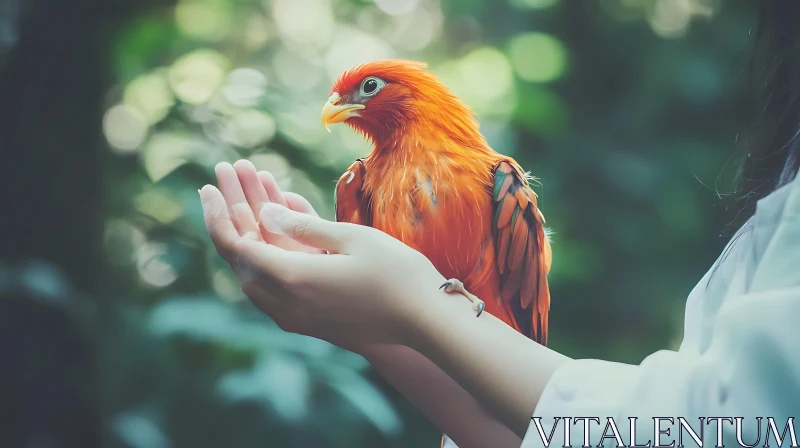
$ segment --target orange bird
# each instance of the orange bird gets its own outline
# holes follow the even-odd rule
[[[513,159],[495,152],[486,142],[471,111],[421,63],[402,60],[383,60],[359,65],[344,73],[335,83],[322,112],[323,125],[345,122],[375,145],[370,155],[355,161],[339,180],[336,187],[336,220],[370,226],[385,232],[424,254],[449,281],[442,286],[446,291],[460,293],[472,301],[478,316],[484,310],[541,344],[546,343],[550,299],[547,278],[551,263],[551,250],[543,225],[545,221],[525,173]]]

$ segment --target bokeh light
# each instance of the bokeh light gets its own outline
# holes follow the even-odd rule
[[[270,140],[276,133],[276,124],[274,119],[269,115],[263,112],[256,110],[248,109],[234,114],[226,120],[224,130],[222,133],[223,139],[237,146],[251,148],[262,145]]]
[[[513,87],[513,78],[510,65],[504,54],[495,48],[484,47],[472,51],[460,61],[460,68],[465,88],[470,90],[476,96],[487,102],[499,99]]]
[[[105,115],[103,121],[103,130],[107,140],[111,146],[119,152],[127,152],[136,151],[144,141],[147,136],[149,126],[145,117],[135,109],[126,105],[116,105],[108,110]]]
[[[412,13],[394,18],[394,29],[391,36],[391,40],[394,45],[400,48],[411,51],[418,51],[423,49],[435,41],[439,36],[441,32],[443,17],[439,8],[423,8],[421,7],[414,10]]]
[[[180,203],[171,197],[170,192],[156,189],[150,189],[134,197],[134,204],[137,210],[142,213],[153,218],[163,224],[168,224],[174,222],[183,215],[183,209]]]
[[[337,78],[345,71],[359,64],[370,61],[390,58],[395,56],[395,52],[389,44],[381,38],[348,26],[338,26],[336,36],[325,57],[328,78],[332,80]],[[352,51],[355,47],[359,51]]]
[[[185,102],[194,105],[201,104],[209,100],[221,86],[230,63],[227,58],[215,50],[207,49],[199,49],[176,60],[169,71],[169,80],[176,97]]]
[[[282,85],[294,90],[306,92],[318,86],[323,77],[323,73],[319,69],[320,63],[315,64],[310,60],[297,53],[284,48],[279,48],[273,57],[272,64],[277,79]]]
[[[509,42],[508,49],[509,57],[518,76],[524,80],[534,82],[548,82],[558,79],[564,74],[567,64],[566,47],[556,37],[543,33],[525,33],[516,36]]]
[[[721,0],[654,0],[650,1],[632,0],[601,0],[600,5],[608,15],[619,21],[627,22],[645,18],[649,24],[654,33],[663,38],[677,38],[685,36],[689,29],[692,21],[697,18],[702,19],[711,19],[722,6]]]
[[[280,187],[285,190],[292,191],[291,178],[291,167],[285,158],[275,153],[259,153],[250,157],[249,159],[259,171],[267,171],[271,173]]]
[[[277,33],[272,23],[268,22],[261,14],[255,13],[249,16],[246,20],[246,24],[244,28],[244,35],[243,39],[245,48],[249,51],[255,51],[262,48],[271,40],[275,38]]]
[[[480,115],[497,119],[507,119],[513,111],[516,105],[514,75],[511,65],[504,53],[493,47],[480,47],[473,50],[457,61],[450,61],[435,68],[444,83],[450,87],[460,98],[468,104]]]
[[[310,49],[326,47],[334,33],[335,21],[329,0],[272,0],[272,12],[279,35],[284,44],[298,49],[306,47]]]
[[[225,85],[223,88],[223,93],[228,100],[235,105],[248,107],[257,105],[265,93],[267,86],[267,78],[260,71],[250,68],[240,68],[230,72],[227,76]]]
[[[156,182],[160,180],[182,165],[188,162],[193,151],[196,140],[191,136],[183,134],[163,133],[154,134],[147,142],[142,152],[142,160],[143,166],[152,181]]]
[[[150,124],[154,124],[165,118],[175,103],[175,99],[166,76],[163,70],[156,70],[156,71],[140,75],[135,78],[125,87],[123,99],[124,103],[135,108],[147,119]]]
[[[196,0],[181,0],[175,8],[175,15],[176,23],[183,32],[189,36],[211,40],[218,40],[223,38],[228,34],[230,27],[230,17],[227,13],[227,8],[216,8],[207,2]]]
[[[141,279],[147,286],[158,288],[162,288],[169,285],[177,279],[178,275],[173,266],[163,259],[168,253],[168,247],[166,244],[154,242],[147,242],[137,248],[136,253],[137,268]]]
[[[687,30],[691,17],[692,10],[690,0],[657,0],[654,7],[649,15],[650,23],[654,31],[659,35],[663,37],[675,37],[682,36]]]

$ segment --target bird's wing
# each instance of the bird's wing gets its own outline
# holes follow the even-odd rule
[[[529,186],[525,173],[514,161],[505,160],[495,165],[492,196],[494,205],[493,226],[497,264],[500,280],[500,295],[519,331],[542,344],[546,344],[550,299],[547,278],[551,262],[550,246],[545,234],[544,218],[537,206],[537,196]]]
[[[335,211],[336,221],[371,226],[372,222],[370,210],[370,201],[363,189],[363,182],[366,169],[362,159],[357,159],[350,167],[340,178],[336,184],[335,201]]]

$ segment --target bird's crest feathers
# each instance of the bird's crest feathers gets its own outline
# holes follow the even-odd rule
[[[341,94],[354,89],[358,86],[362,79],[368,76],[376,76],[388,82],[396,82],[411,81],[421,77],[435,78],[430,72],[426,71],[428,65],[422,62],[399,59],[387,59],[367,62],[356,66],[346,71],[337,79],[332,88],[331,93],[337,92]]]

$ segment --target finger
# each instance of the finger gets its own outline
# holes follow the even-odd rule
[[[266,191],[271,202],[281,205],[285,207],[288,206],[286,200],[272,174],[266,171],[258,171],[258,176],[263,186]]]
[[[215,169],[220,190],[230,211],[231,219],[239,234],[248,238],[260,240],[261,238],[259,228],[257,222],[247,201],[236,172],[230,164],[226,163],[219,163]]]
[[[305,253],[285,250],[273,245],[246,239],[241,239],[237,242],[236,251],[236,258],[238,263],[237,274],[243,283],[264,282],[274,286],[275,290],[285,289],[297,283],[298,278],[312,278],[320,268],[320,262],[314,259],[323,255],[312,255]]]
[[[288,206],[284,196],[272,174],[266,171],[257,172],[257,176],[262,187],[265,191],[268,197],[268,202],[272,202],[284,206]],[[265,241],[283,248],[291,247],[292,245],[291,241],[282,236],[273,234],[266,231],[261,234]],[[257,215],[257,219],[260,219],[260,215]]]
[[[287,202],[288,208],[297,212],[308,214],[314,216],[318,216],[312,205],[303,197],[295,193],[287,192],[283,194]],[[325,252],[317,249],[302,245],[296,242],[291,242],[300,250],[310,253],[320,253]],[[287,247],[293,247],[292,245]],[[292,240],[286,238],[290,241]]]
[[[239,234],[231,220],[224,197],[218,189],[210,185],[206,185],[200,191],[200,196],[204,214],[204,219],[206,227],[218,253],[225,259],[230,262],[232,258],[232,254],[239,238]]]
[[[303,197],[295,193],[288,192],[284,193],[287,204],[287,208],[288,208],[297,212],[302,213],[308,214],[314,216],[318,216],[312,205]]]
[[[244,193],[246,200],[249,205],[256,220],[258,220],[259,213],[262,206],[266,203],[271,201],[259,177],[255,167],[250,161],[244,160],[240,160],[233,165]]]
[[[296,212],[284,207],[273,204],[268,204],[261,210],[261,223],[269,232],[286,236],[304,245],[337,253],[344,253],[351,239],[352,230],[348,224],[331,222],[318,217]]]

